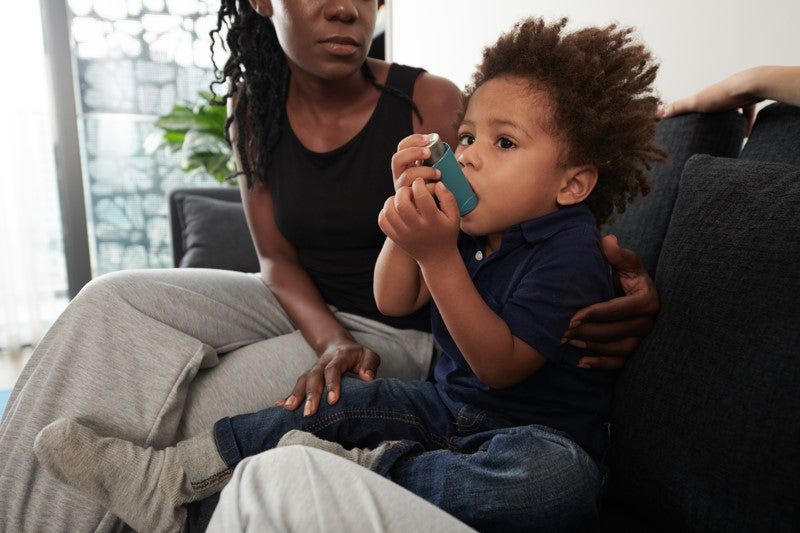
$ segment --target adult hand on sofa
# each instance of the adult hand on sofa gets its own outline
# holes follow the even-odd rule
[[[620,368],[645,335],[652,330],[655,318],[660,306],[656,288],[638,256],[632,250],[620,248],[615,236],[609,235],[602,239],[603,251],[614,272],[614,279],[622,296],[581,309],[573,317],[569,327],[565,334],[565,339],[575,346],[595,352],[599,355],[582,357],[579,361],[579,366],[586,368],[611,369]]]
[[[740,108],[748,122],[746,137],[750,135],[755,116],[755,104],[766,99],[779,101],[800,106],[800,66],[760,66],[741,71],[703,89],[694,95],[669,103],[660,109],[659,114],[663,119],[688,112],[714,112]]]
[[[304,403],[304,416],[309,416],[317,412],[324,385],[327,392],[326,399],[330,405],[339,400],[342,373],[351,372],[366,382],[374,379],[381,359],[373,350],[361,345],[350,337],[330,344],[312,367],[299,377],[292,392],[286,399],[276,402],[275,406],[283,406],[289,410],[294,410]]]

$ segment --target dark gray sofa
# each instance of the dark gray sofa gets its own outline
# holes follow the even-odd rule
[[[774,103],[760,112],[750,139],[741,151],[745,124],[739,113],[692,114],[661,121],[657,139],[670,152],[670,160],[651,171],[652,191],[603,230],[617,235],[622,245],[637,251],[654,278],[661,297],[661,308],[655,327],[623,369],[616,391],[612,421],[611,467],[602,508],[603,531],[800,531],[800,108]],[[169,193],[176,266],[230,268],[254,272],[258,266],[241,211],[238,188],[222,189],[180,189]],[[192,529],[200,529],[209,506],[194,509]]]

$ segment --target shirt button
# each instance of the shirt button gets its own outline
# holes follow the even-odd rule
[[[481,261],[482,260],[484,256],[483,252],[479,250],[479,251],[476,252],[474,257],[477,261]]]

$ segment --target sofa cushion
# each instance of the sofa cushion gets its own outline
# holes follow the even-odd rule
[[[179,262],[179,267],[196,267],[226,269],[247,272],[258,272],[259,263],[249,232],[243,208],[241,203],[221,200],[197,195],[184,195],[179,199],[177,207],[180,211],[180,217],[183,223],[182,242],[184,253]]]
[[[779,162],[800,166],[800,112],[800,107],[790,105],[782,103],[773,103],[760,110],[757,116],[750,137],[742,150],[740,158],[753,160]]]
[[[614,406],[610,488],[611,500],[658,524],[668,531],[796,531],[800,518],[800,326],[800,208],[800,167],[695,155],[686,164],[656,273],[662,306],[655,327],[625,367],[618,384]]]
[[[616,234],[621,245],[635,251],[642,260],[650,275],[654,276],[662,241],[666,232],[684,164],[692,154],[706,154],[729,157],[736,157],[739,153],[744,138],[746,122],[740,114],[734,111],[718,113],[691,113],[663,120],[657,126],[655,141],[669,152],[669,161],[654,165],[649,174],[651,190],[647,196],[638,198],[613,220],[603,228],[603,234]]]

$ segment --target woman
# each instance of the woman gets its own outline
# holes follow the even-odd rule
[[[40,428],[60,417],[74,418],[104,434],[116,435],[141,445],[163,448],[226,415],[256,410],[288,393],[286,408],[315,412],[325,384],[327,401],[336,402],[341,372],[350,371],[369,381],[379,369],[381,375],[409,378],[427,377],[434,348],[424,313],[393,321],[377,313],[372,295],[372,269],[383,239],[376,222],[380,207],[393,190],[389,161],[400,139],[413,132],[437,131],[452,145],[460,95],[454,84],[418,70],[366,59],[377,9],[375,0],[243,1],[223,0],[217,30],[226,24],[229,55],[221,80],[229,82],[230,134],[243,175],[240,180],[245,210],[261,264],[261,275],[205,270],[124,271],[100,277],[86,286],[59,318],[37,348],[15,386],[0,427],[0,529],[20,531],[61,530],[109,530],[119,526],[118,519],[87,498],[48,476],[36,461],[31,447]],[[580,311],[570,336],[608,355],[626,355],[649,328],[658,305],[652,282],[634,258],[607,241],[606,250],[632,295]],[[584,360],[597,366],[620,365],[621,358]]]

